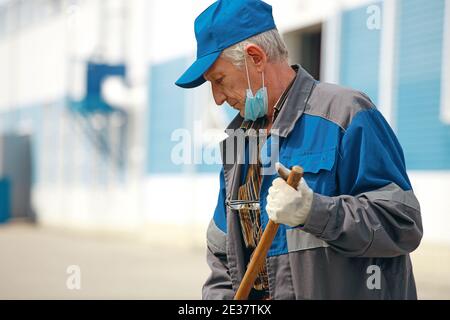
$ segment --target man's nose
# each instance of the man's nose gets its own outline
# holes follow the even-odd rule
[[[213,96],[216,104],[219,106],[225,103],[226,99],[226,97],[220,90],[216,89],[213,88]]]

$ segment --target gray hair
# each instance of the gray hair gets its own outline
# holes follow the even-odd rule
[[[282,62],[288,60],[288,51],[285,43],[281,37],[277,29],[272,29],[249,38],[228,48],[223,51],[221,56],[234,64],[236,66],[241,68],[244,63],[245,51],[245,47],[249,44],[253,44],[258,46],[262,48],[268,57],[269,62]]]

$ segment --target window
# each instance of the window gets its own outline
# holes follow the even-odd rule
[[[322,36],[322,25],[319,24],[284,34],[284,38],[290,54],[292,63],[300,63],[315,79],[320,80],[321,70],[321,58]]]

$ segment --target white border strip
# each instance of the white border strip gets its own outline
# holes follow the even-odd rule
[[[339,83],[340,77],[339,75],[340,71],[340,61],[341,39],[341,22],[342,12],[340,7],[337,4],[335,8],[335,13],[323,22],[322,36],[323,42],[321,56],[321,78],[323,82],[334,83]]]
[[[441,91],[441,110],[440,115],[441,121],[446,124],[450,124],[450,0],[445,0],[444,26],[443,37],[442,68]]]
[[[395,128],[394,113],[393,103],[394,75],[395,45],[397,1],[383,1],[382,22],[380,55],[379,94],[378,92],[379,99],[378,107],[380,111],[391,126],[391,127]]]

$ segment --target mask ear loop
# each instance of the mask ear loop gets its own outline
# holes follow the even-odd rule
[[[248,67],[245,53],[245,49],[243,49],[244,51],[244,59],[246,70],[247,78],[248,82],[248,86],[251,92],[252,90],[250,80]],[[262,73],[262,86],[263,88],[265,87],[265,83],[264,70]],[[252,93],[253,95],[253,92]]]
[[[264,89],[265,85],[265,81],[264,74],[264,70],[262,73],[262,86]]]
[[[251,91],[252,91],[251,86],[250,80],[248,67],[246,57],[245,48],[244,51],[244,59],[246,71],[248,83],[248,87],[250,90]]]

